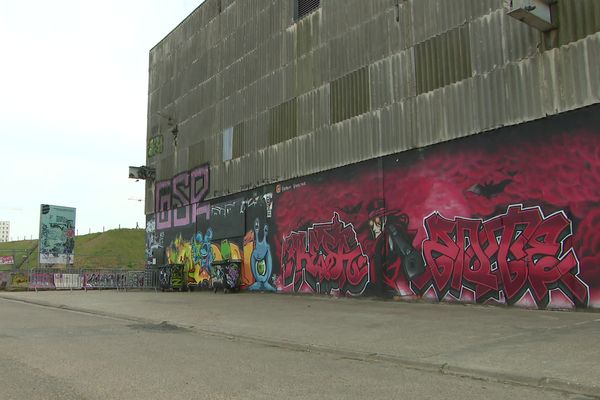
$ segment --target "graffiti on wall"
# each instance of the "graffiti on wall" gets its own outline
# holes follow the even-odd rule
[[[383,199],[378,198],[371,201],[367,207],[370,238],[374,241],[373,258],[374,263],[373,284],[377,295],[384,296],[390,294],[394,295],[397,291],[396,283],[401,276],[410,281],[421,275],[425,270],[425,263],[419,251],[412,244],[416,233],[409,229],[409,219],[408,215],[398,210],[387,210]]]
[[[163,136],[161,135],[156,135],[158,136],[151,137],[148,142],[147,149],[147,154],[148,158],[154,157],[155,155],[160,154],[163,152]]]
[[[370,269],[369,260],[358,240],[354,226],[341,220],[338,213],[334,213],[333,217],[330,222],[314,224],[304,231],[295,231],[284,237],[282,247],[281,266],[283,278],[283,291],[290,290],[294,292],[358,295],[362,294],[370,281]]]
[[[276,282],[278,278],[275,268],[272,246],[274,224],[272,223],[273,197],[272,193],[254,196],[244,201],[243,208],[245,213],[247,230],[244,239],[244,262],[242,268],[242,282],[244,287],[252,291],[276,291]]]
[[[146,224],[146,232],[145,239],[146,237],[145,253],[146,259],[148,264],[156,264],[156,252],[160,253],[164,247],[164,232],[157,232],[156,227],[156,222],[155,218],[148,218]]]
[[[164,233],[164,243],[177,248],[188,242],[189,250],[182,248],[176,254],[188,258],[210,277],[211,262],[216,262],[225,240],[239,251],[242,287],[251,290],[320,293],[335,295],[369,295],[513,305],[544,308],[600,307],[600,157],[600,115],[598,106],[429,147],[387,156],[254,190],[209,207],[209,214],[195,219],[190,208],[199,185],[193,185],[193,171],[157,185],[156,232]],[[208,183],[207,168],[203,180]]]
[[[430,282],[441,300],[449,293],[460,299],[463,288],[467,288],[474,292],[475,301],[481,302],[490,299],[515,304],[529,291],[538,306],[545,307],[549,304],[550,290],[558,289],[580,306],[586,306],[589,298],[588,286],[579,277],[579,262],[570,241],[572,237],[572,223],[563,212],[557,212],[545,217],[540,207],[525,208],[521,205],[509,206],[507,212],[487,220],[462,218],[447,219],[435,212],[423,221],[428,238],[423,242],[423,252],[431,278]]]
[[[159,230],[181,227],[196,223],[197,217],[202,216],[209,220],[210,216],[210,204],[203,202],[209,190],[209,169],[206,164],[191,171],[182,173],[169,180],[157,182],[155,186],[155,205],[156,229]]]
[[[233,243],[226,239],[222,240],[221,243],[213,242],[213,231],[209,227],[204,234],[199,230],[191,240],[186,240],[180,235],[175,240],[167,249],[167,262],[170,264],[180,264],[184,266],[183,273],[186,278],[186,282],[188,286],[210,287],[215,274],[214,263],[229,260],[242,260],[242,252],[238,244]]]

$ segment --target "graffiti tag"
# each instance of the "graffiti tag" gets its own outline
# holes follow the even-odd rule
[[[309,290],[315,293],[361,295],[370,281],[369,269],[369,260],[358,241],[353,225],[342,222],[335,212],[331,222],[314,224],[305,231],[292,232],[288,236],[284,237],[281,263],[284,285],[297,293],[306,289],[302,287],[308,285]]]
[[[423,252],[433,284],[440,300],[449,292],[458,299],[463,288],[474,290],[476,302],[493,298],[499,301],[501,291],[509,305],[518,301],[529,291],[539,307],[548,306],[550,290],[559,289],[578,305],[587,305],[589,297],[589,288],[579,277],[579,262],[569,240],[572,234],[571,222],[562,211],[545,217],[539,207],[525,208],[521,205],[509,206],[506,213],[485,221],[477,219],[457,218],[453,220],[446,219],[438,213],[434,213],[425,219],[424,223],[428,237],[423,243]]]
[[[206,219],[210,219],[210,205],[203,202],[209,190],[209,169],[206,164],[191,171],[182,173],[169,180],[161,181],[156,183],[155,191],[156,229],[159,230],[185,226],[195,223],[197,216],[204,215]]]

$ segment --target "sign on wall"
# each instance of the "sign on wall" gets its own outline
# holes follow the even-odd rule
[[[39,259],[39,264],[72,264],[74,260],[75,226],[76,209],[74,208],[42,204],[40,210]]]

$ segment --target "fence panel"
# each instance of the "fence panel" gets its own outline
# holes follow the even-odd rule
[[[159,281],[159,271],[156,269],[146,269],[144,272],[144,284],[145,288],[157,290],[160,286]]]
[[[54,273],[54,278],[55,288],[58,290],[67,290],[80,289],[84,288],[84,276],[82,272],[75,270],[65,270],[64,272]]]
[[[133,289],[144,289],[145,287],[145,272],[143,271],[129,271],[127,274],[127,283],[126,288]]]
[[[96,289],[142,289],[156,289],[160,286],[158,270],[148,269],[141,271],[117,270],[76,270],[72,269],[58,270],[35,268],[28,271],[0,271],[0,290],[63,290]]]
[[[84,289],[117,289],[119,286],[119,282],[122,278],[122,273],[115,271],[85,271],[83,275],[84,275]]]
[[[10,273],[10,280],[8,285],[8,289],[12,290],[16,290],[20,289],[23,290],[27,290],[29,285],[29,273],[25,271],[21,272],[22,271],[14,271]]]
[[[39,290],[37,289],[48,290],[55,289],[54,277],[54,273],[53,273],[47,269],[30,269],[29,276],[28,289]]]
[[[10,276],[11,272],[7,271],[0,271],[0,290],[6,290],[9,285],[11,278]]]

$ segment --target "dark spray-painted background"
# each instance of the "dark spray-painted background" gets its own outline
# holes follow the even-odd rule
[[[155,242],[162,240],[165,247],[189,243],[192,249],[194,235],[212,230],[211,249],[217,258],[223,239],[237,245],[242,259],[244,287],[256,290],[357,296],[362,295],[393,296],[438,300],[506,304],[541,308],[600,307],[600,170],[600,118],[596,116],[600,108],[596,106],[563,115],[345,167],[240,195],[234,200],[211,205],[210,219],[199,216],[195,224],[156,230],[151,234]],[[233,203],[235,213],[223,215],[224,205]],[[162,189],[175,186],[162,183]],[[191,204],[190,209],[202,209]]]

